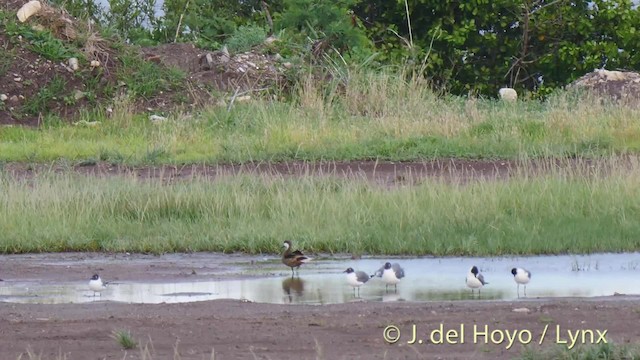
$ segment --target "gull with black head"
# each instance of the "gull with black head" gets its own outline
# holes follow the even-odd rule
[[[106,289],[108,282],[103,282],[103,281],[98,274],[94,274],[91,278],[89,282],[89,289],[93,291],[94,292],[94,296],[95,298],[97,292],[101,295],[101,292]]]
[[[471,268],[467,274],[465,282],[468,287],[471,288],[473,295],[474,289],[478,289],[478,294],[480,294],[480,289],[485,285],[489,283],[484,280],[484,276],[479,272],[478,268],[474,264]]]
[[[359,291],[360,287],[366,283],[370,278],[368,274],[362,271],[356,271],[350,267],[343,272],[347,274],[346,277],[347,284],[353,288],[355,297],[356,288],[358,295],[359,297]]]
[[[397,263],[390,264],[390,262],[386,262],[383,266],[374,273],[371,277],[381,277],[383,282],[385,283],[385,290],[388,290],[388,285],[394,285],[396,292],[397,290],[397,285],[400,281],[405,275],[403,268]]]
[[[520,297],[519,292],[519,286],[522,285],[524,286],[524,295],[526,298],[526,285],[530,282],[531,276],[531,272],[523,268],[517,267],[519,268],[512,268],[511,272],[514,277],[514,280],[517,284],[517,296]]]

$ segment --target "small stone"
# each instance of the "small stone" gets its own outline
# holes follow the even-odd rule
[[[167,118],[162,116],[154,115],[150,115],[149,118],[150,121],[154,123],[159,123],[167,121]]]
[[[79,68],[79,63],[77,58],[73,57],[69,59],[68,60],[68,64],[70,68],[74,71],[78,70]]]
[[[16,82],[21,82],[22,80],[22,78],[20,77],[15,77],[13,80]]]
[[[251,96],[249,95],[242,95],[244,96],[239,96],[235,98],[235,102],[245,102],[251,100]]]
[[[283,59],[283,57],[278,53],[274,56],[274,60],[277,61],[282,61]]]
[[[90,66],[94,68],[99,67],[101,65],[100,61],[96,60],[92,60],[90,63]]]
[[[80,100],[85,97],[86,94],[83,92],[79,90],[76,90],[74,94],[74,99],[76,100]]]
[[[513,312],[522,313],[529,313],[530,311],[530,309],[524,307],[522,308],[517,308],[513,309]]]
[[[283,63],[283,66],[287,69],[291,69],[293,67],[292,63],[288,62]]]
[[[264,42],[266,44],[271,44],[276,41],[278,40],[274,35],[270,35],[272,36],[267,37]]]
[[[18,96],[14,95],[10,97],[9,100],[12,103],[18,103],[18,100],[19,102]]]
[[[5,94],[0,94],[0,101],[4,101],[3,102],[7,100],[8,98],[9,97]]]

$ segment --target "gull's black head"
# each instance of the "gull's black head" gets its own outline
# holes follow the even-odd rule
[[[384,268],[385,269],[391,269],[392,266],[390,262],[386,262],[388,263],[385,263]]]
[[[512,268],[511,273],[515,276],[517,273],[517,269],[516,268]]]
[[[91,280],[97,280],[99,279],[99,275],[98,274],[94,274],[91,278]]]
[[[476,276],[477,276],[479,271],[478,270],[477,266],[473,266],[471,269],[471,273],[472,273]]]
[[[354,271],[354,269],[350,267],[350,268],[347,269],[343,272],[350,274],[348,273],[353,273]]]

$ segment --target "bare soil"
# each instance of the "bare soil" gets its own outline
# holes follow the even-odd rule
[[[599,332],[606,331],[605,340],[619,344],[640,342],[640,307],[635,296],[613,296],[587,299],[570,298],[511,301],[490,301],[478,300],[422,303],[400,302],[387,303],[363,302],[321,306],[260,304],[231,300],[221,300],[180,304],[139,305],[99,301],[85,304],[31,305],[0,303],[0,350],[2,359],[26,358],[27,351],[42,355],[42,359],[53,359],[62,354],[68,359],[141,359],[146,351],[155,359],[212,359],[238,359],[407,359],[422,358],[445,359],[508,359],[517,357],[523,352],[523,344],[516,340],[510,348],[505,331],[518,331],[523,342],[528,342],[527,331],[532,335],[530,348],[551,347],[569,340],[569,332],[592,330],[594,337],[585,331],[585,343],[599,342]],[[118,254],[108,255],[71,253],[67,254],[12,255],[0,257],[0,273],[5,279],[0,286],[10,286],[13,280],[38,279],[44,281],[83,279],[91,271],[101,270],[113,277],[148,281],[174,279],[190,276],[216,278],[240,264],[250,264],[258,258],[239,255],[181,254],[158,256]],[[464,343],[435,344],[430,335],[441,323],[444,331],[464,329]],[[114,330],[129,330],[140,345],[138,349],[124,351],[111,336]],[[384,330],[393,325],[400,331],[400,339],[393,343],[384,339]],[[416,328],[419,341],[412,344],[413,324]],[[489,331],[489,337],[481,336],[486,326]],[[546,325],[547,332],[538,346]],[[197,269],[197,275],[190,275],[192,269]]]
[[[386,186],[400,186],[418,184],[423,178],[436,178],[451,182],[466,182],[474,180],[493,180],[506,179],[517,174],[526,174],[530,175],[541,174],[560,169],[572,169],[589,174],[606,174],[608,169],[614,162],[607,160],[600,160],[576,158],[526,161],[502,160],[480,160],[444,159],[398,162],[368,160],[364,161],[347,161],[313,162],[294,161],[279,163],[255,163],[208,165],[170,165],[148,166],[129,166],[102,162],[80,163],[75,165],[8,163],[1,168],[2,172],[18,178],[31,178],[44,171],[71,172],[82,175],[106,177],[127,175],[145,179],[160,179],[167,182],[186,180],[201,177],[212,179],[239,174],[292,177],[309,176],[328,176],[344,178],[362,179]],[[635,159],[622,157],[618,159],[617,165],[630,165]]]

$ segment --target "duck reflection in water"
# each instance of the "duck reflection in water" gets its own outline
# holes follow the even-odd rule
[[[298,297],[302,296],[304,292],[304,280],[300,278],[288,277],[283,280],[282,284],[282,288],[284,292],[290,303],[293,302],[294,293]]]

